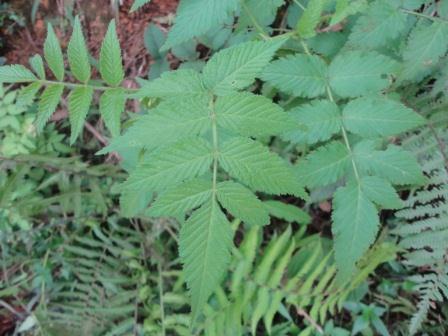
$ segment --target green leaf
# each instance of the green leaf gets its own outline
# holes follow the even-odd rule
[[[394,184],[402,185],[415,184],[420,184],[425,181],[421,170],[414,156],[410,153],[401,149],[397,146],[391,145],[384,151],[374,150],[374,146],[368,141],[359,144],[355,147],[354,156],[358,165],[363,171],[383,178]]]
[[[291,194],[306,199],[307,196],[302,186],[298,183],[297,178],[289,164],[277,155],[271,152],[264,146],[260,143],[250,139],[242,138],[234,138],[222,144],[219,161],[223,168],[233,177],[240,180],[251,188],[255,190],[273,194]]]
[[[283,136],[284,139],[295,143],[305,143],[312,144],[330,139],[336,133],[340,132],[341,126],[341,114],[337,105],[333,102],[326,100],[315,100],[308,104],[299,106],[290,111],[289,112],[298,124],[304,125],[307,131],[297,130],[285,133]]]
[[[446,54],[448,47],[448,25],[444,22],[438,22],[436,21],[429,25],[419,24],[412,30],[407,44],[403,52],[403,56],[404,64],[402,68],[404,70],[399,74],[399,79],[402,80],[419,81],[429,74],[439,62],[440,59]]]
[[[103,79],[106,83],[112,86],[119,86],[124,78],[124,72],[122,62],[121,51],[119,42],[116,31],[116,25],[113,19],[110,24],[102,45],[100,53],[99,66],[100,72]]]
[[[299,161],[297,168],[297,172],[299,179],[309,187],[311,188],[328,185],[335,182],[344,176],[346,173],[351,161],[350,154],[345,146],[340,141],[334,141],[332,142],[320,147],[316,150],[308,155],[304,161]]]
[[[365,15],[359,17],[350,35],[349,40],[351,44],[372,49],[388,45],[393,40],[398,38],[405,32],[406,28],[407,15],[394,5],[393,1],[383,0],[378,0],[373,2],[367,10]]]
[[[218,183],[217,190],[217,194],[218,200],[224,208],[228,210],[233,216],[241,220],[251,226],[263,226],[269,224],[270,218],[268,213],[262,203],[250,190],[238,183],[230,181]]]
[[[39,100],[37,116],[36,123],[36,128],[38,132],[41,132],[48,120],[54,112],[59,103],[61,99],[64,88],[64,86],[58,84],[56,85],[49,85],[44,91]]]
[[[150,23],[145,30],[144,35],[144,44],[146,48],[154,59],[160,59],[165,57],[167,53],[165,52],[160,53],[160,49],[166,40],[165,34],[156,24]]]
[[[108,151],[112,151],[116,148],[129,147],[138,147],[152,149],[179,141],[180,139],[201,134],[210,129],[210,119],[208,105],[208,99],[199,99],[190,98],[165,101],[161,103],[147,115],[142,117],[130,127],[125,134],[113,140],[107,149]]]
[[[74,143],[84,127],[84,123],[92,101],[93,97],[93,87],[78,87],[73,90],[70,94],[68,98],[68,102],[69,118],[71,127],[70,144]]]
[[[31,82],[37,80],[34,74],[22,65],[10,65],[6,66],[0,66],[0,83],[12,83]]]
[[[343,110],[343,122],[347,130],[364,137],[391,136],[412,129],[425,123],[425,119],[409,108],[399,102],[383,98],[378,98],[362,97],[349,102]]]
[[[110,131],[113,137],[118,137],[120,134],[120,118],[125,109],[126,100],[125,91],[121,88],[115,88],[106,90],[101,96],[100,101],[100,111],[101,115],[104,120],[107,127]]]
[[[17,102],[21,105],[24,106],[28,106],[33,103],[34,100],[37,94],[41,87],[42,87],[40,82],[35,82],[33,83],[32,83],[27,86],[23,87],[20,91]]]
[[[311,220],[310,216],[304,211],[296,206],[290,204],[286,204],[279,201],[270,200],[263,202],[268,211],[271,216],[284,220],[291,223],[295,222],[301,224],[310,224]]]
[[[378,177],[372,176],[366,176],[361,178],[360,183],[363,191],[366,197],[371,201],[377,204],[385,209],[399,209],[403,207],[403,202],[399,197],[397,193],[390,183],[383,179]]]
[[[180,233],[179,251],[184,268],[184,272],[191,296],[192,300],[192,309],[193,315],[192,320],[195,321],[212,293],[215,291],[220,284],[226,272],[230,259],[230,250],[233,245],[232,238],[232,232],[230,224],[214,200],[209,203],[204,205],[191,216],[182,227]]]
[[[396,68],[397,64],[394,60],[375,52],[350,51],[339,54],[332,62],[329,69],[329,77],[330,85],[336,94],[342,97],[355,97],[370,94],[373,92],[378,92],[390,85],[391,81],[386,75],[393,73]]]
[[[315,30],[319,23],[321,18],[321,14],[326,4],[326,0],[310,0],[307,6],[299,20],[296,29],[297,32],[301,38],[308,38],[312,37],[316,35],[316,31]]]
[[[178,45],[191,39],[205,34],[212,29],[217,28],[225,23],[238,8],[238,0],[182,0],[179,5],[176,15],[174,26],[171,29],[166,42],[161,50],[167,50],[176,45]]]
[[[60,45],[56,35],[53,28],[50,22],[47,27],[47,36],[44,45],[44,53],[45,59],[49,67],[54,75],[58,81],[63,81],[65,72],[64,67],[64,62],[62,53]]]
[[[211,181],[207,181],[200,179],[195,179],[170,188],[159,196],[151,206],[147,213],[148,215],[157,217],[162,216],[170,216],[179,218],[183,216],[189,211],[200,206],[212,197],[212,185]]]
[[[367,5],[367,0],[336,0],[336,5],[335,12],[332,17],[329,25],[332,26],[342,21],[348,17],[357,13],[364,10]]]
[[[295,124],[293,120],[283,110],[279,105],[275,104],[269,99],[259,95],[244,92],[246,93],[235,93],[231,95],[218,98],[215,105],[215,110],[217,117],[217,122],[219,126],[247,136],[262,136],[277,135],[285,131],[299,128],[299,123]]]
[[[333,224],[332,228],[334,239],[336,264],[339,270],[338,276],[340,280],[348,280],[353,274],[356,268],[356,263],[368,249],[375,240],[378,230],[380,224],[377,210],[372,202],[365,195],[360,185],[351,182],[350,184],[337,190],[334,196],[333,203],[334,210],[332,214]]]
[[[281,91],[292,95],[311,98],[320,96],[326,93],[327,77],[327,65],[320,57],[313,55],[307,55],[297,54],[297,55],[285,57],[271,63],[263,72],[262,79]]]
[[[137,10],[146,4],[150,3],[151,0],[135,0],[130,10],[131,13]]]
[[[209,170],[213,158],[212,149],[209,143],[200,138],[191,138],[175,144],[162,148],[151,155],[131,173],[124,185],[124,190],[145,190],[148,192],[158,192],[165,191],[166,188],[173,186],[182,182],[202,175]]]
[[[69,43],[67,51],[68,59],[71,70],[74,77],[81,82],[86,83],[89,81],[91,74],[91,69],[89,61],[89,54],[86,45],[84,37],[82,31],[81,25],[78,15],[75,19],[74,24],[72,35]]]
[[[138,94],[139,97],[154,97],[159,98],[186,97],[196,97],[205,95],[207,93],[202,82],[201,75],[196,71],[189,69],[182,69],[180,70],[162,73],[161,77],[144,85],[141,89]]]
[[[35,55],[29,59],[29,62],[31,66],[34,71],[38,76],[40,79],[45,80],[46,78],[45,70],[43,60],[41,56],[37,54]]]
[[[276,17],[279,6],[280,7],[284,4],[285,0],[245,0],[245,6],[247,7],[247,11],[251,13],[256,20],[259,25],[263,26],[267,26],[271,25],[274,21]],[[255,26],[249,15],[240,15],[238,19],[238,29],[242,29]]]
[[[271,60],[275,53],[281,46],[285,42],[285,38],[277,38],[267,41],[255,41],[243,43],[223,50],[215,54],[205,66],[203,70],[204,84],[217,95],[226,95],[236,90],[243,89],[250,85]]]

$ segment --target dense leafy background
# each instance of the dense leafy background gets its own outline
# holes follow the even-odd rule
[[[64,8],[66,21],[46,19],[46,36],[39,54],[33,55],[28,63],[0,66],[0,244],[1,254],[0,299],[0,333],[15,335],[348,335],[443,335],[447,334],[448,265],[446,114],[447,101],[448,1],[387,0],[181,0],[174,21],[169,15],[147,23],[140,45],[151,55],[151,65],[136,76],[119,38],[121,21],[111,20],[94,53],[90,47],[87,14],[76,2]],[[13,7],[0,5],[0,22],[23,24]],[[157,1],[128,2],[126,10],[146,12]],[[40,1],[33,1],[31,21],[39,20]]]

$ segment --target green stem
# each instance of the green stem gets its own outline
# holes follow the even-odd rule
[[[347,134],[345,127],[344,127],[341,122],[342,137],[343,135],[344,142],[347,149],[350,155],[351,160],[353,169],[356,179],[359,183],[360,177],[356,163],[354,159],[353,158],[353,153]],[[328,97],[331,102],[335,102],[331,90],[329,86],[327,86],[327,93]]]
[[[448,21],[444,19],[438,17],[434,17],[426,14],[413,11],[405,9],[399,9],[403,12],[412,15],[428,19],[434,21],[439,21],[441,22],[448,23]]]
[[[212,125],[213,150],[213,178],[212,182],[213,200],[216,200],[217,186],[218,161],[219,150],[218,135],[216,119],[215,106],[214,97],[212,97],[210,101],[210,117]]]
[[[111,89],[113,89],[113,87],[101,86],[87,84],[79,83],[72,83],[56,81],[48,80],[38,80],[36,81],[46,86],[49,85],[62,85],[69,88],[89,87],[93,89],[94,90],[101,91],[105,91]],[[138,89],[124,89],[130,93],[133,92],[138,91]]]

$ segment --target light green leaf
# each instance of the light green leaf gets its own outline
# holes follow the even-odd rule
[[[107,127],[110,131],[113,137],[118,137],[120,134],[120,118],[125,109],[126,100],[125,91],[121,88],[115,88],[106,90],[101,96],[100,101],[100,111],[101,115],[104,120]]]
[[[427,25],[423,24],[415,26],[411,33],[406,47],[403,52],[403,58],[404,62],[403,69],[399,76],[400,81],[401,80],[419,81],[429,74],[439,62],[442,56],[446,54],[448,47],[448,25],[444,22],[437,22],[437,21]]]
[[[7,66],[0,66],[0,83],[12,83],[31,82],[37,80],[34,74],[25,67],[21,65],[9,65]]]
[[[45,70],[43,60],[41,56],[37,54],[35,55],[29,59],[29,62],[32,68],[38,76],[41,79],[45,80],[46,78]]]
[[[297,123],[305,126],[307,130],[297,130],[285,133],[282,138],[295,143],[305,143],[312,144],[330,139],[336,133],[340,132],[341,126],[341,114],[337,105],[333,102],[326,100],[315,100],[308,104],[299,106],[290,111],[291,116],[295,119]]]
[[[60,101],[65,86],[57,84],[58,85],[51,85],[46,88],[41,96],[39,101],[38,108],[36,123],[36,128],[38,132],[41,132],[48,120],[54,112]]]
[[[399,209],[403,207],[403,202],[399,197],[397,193],[390,183],[383,179],[378,177],[372,176],[366,176],[361,178],[360,183],[363,191],[366,197],[371,201],[379,205],[385,209]]]
[[[279,105],[275,104],[269,99],[259,95],[244,92],[246,93],[235,93],[231,95],[218,98],[215,105],[215,110],[217,117],[217,122],[219,126],[247,136],[262,136],[277,135],[285,131],[299,128],[299,123],[295,123],[283,109]]]
[[[145,47],[149,52],[153,58],[157,60],[165,57],[167,53],[165,52],[160,53],[160,49],[166,40],[165,33],[156,24],[150,23],[146,28],[144,34],[144,43]]]
[[[148,192],[159,192],[163,191],[167,188],[196,177],[202,175],[209,170],[213,158],[212,149],[209,143],[200,138],[191,138],[175,144],[162,148],[151,155],[131,173],[124,185],[124,190],[145,190]]]
[[[350,51],[339,54],[332,62],[329,69],[329,79],[331,88],[338,95],[342,97],[355,97],[380,91],[390,85],[391,81],[386,75],[392,74],[398,65],[395,61],[387,57],[372,51],[371,52],[355,51]]]
[[[27,86],[23,87],[20,91],[17,102],[21,105],[24,106],[29,106],[34,100],[37,94],[41,87],[42,87],[40,82],[36,82],[32,83]]]
[[[275,53],[281,46],[285,42],[285,38],[276,38],[268,41],[255,41],[243,43],[223,50],[215,54],[205,66],[203,72],[204,81],[205,85],[217,95],[226,95],[236,90],[243,89],[250,85],[271,60]]]
[[[326,4],[326,0],[310,0],[307,6],[299,20],[296,28],[297,32],[301,38],[308,38],[312,37],[316,35],[316,31],[315,30],[319,23],[321,18],[321,14]]]
[[[255,18],[258,24],[262,26],[266,26],[271,25],[274,21],[276,17],[279,6],[280,7],[284,4],[285,0],[245,0],[245,5],[247,9]],[[248,15],[240,15],[238,19],[238,28],[241,29],[254,26],[254,23]],[[246,13],[244,10],[242,13]]]
[[[130,10],[131,13],[137,10],[146,4],[150,3],[151,0],[134,0],[133,4]]]
[[[316,150],[308,155],[304,161],[299,161],[297,168],[298,179],[311,188],[328,185],[335,182],[345,175],[349,166],[351,161],[350,154],[345,146],[340,141],[334,141],[332,142],[320,147]]]
[[[297,54],[297,55],[285,57],[271,63],[264,71],[262,75],[262,79],[283,92],[296,96],[307,97],[311,98],[320,96],[326,93],[327,77],[327,64],[318,56]]]
[[[394,184],[403,185],[424,183],[424,178],[421,170],[414,156],[410,153],[403,150],[396,146],[391,145],[384,151],[374,150],[374,146],[369,146],[369,142],[365,142],[358,144],[355,148],[354,155],[358,165],[364,172],[373,174],[383,178]]]
[[[151,206],[147,213],[148,215],[157,217],[162,216],[182,217],[189,211],[200,206],[212,197],[212,185],[211,181],[207,181],[200,179],[195,179],[190,181],[189,181],[173,187],[161,194]]]
[[[162,49],[163,50],[167,50],[176,45],[178,45],[191,39],[205,34],[213,28],[217,28],[225,23],[238,8],[238,0],[182,0],[179,5],[176,15],[174,26],[171,29],[166,42]]]
[[[306,212],[294,205],[290,204],[286,204],[279,201],[270,200],[263,202],[268,211],[271,216],[284,220],[291,223],[308,224],[311,222],[311,218]]]
[[[226,272],[230,259],[230,250],[233,245],[232,238],[232,232],[230,224],[215,201],[212,201],[204,205],[192,215],[182,227],[180,233],[179,249],[182,262],[184,265],[184,272],[191,296],[192,300],[192,311],[193,315],[192,320],[195,321],[212,293],[215,291],[220,284]]]
[[[60,45],[56,35],[53,28],[50,22],[47,26],[47,37],[44,44],[44,53],[45,59],[49,67],[58,81],[63,81],[65,72],[64,67],[64,62],[62,53]]]
[[[91,104],[93,97],[93,87],[78,87],[73,90],[70,94],[68,98],[68,102],[69,118],[71,127],[70,144],[74,143],[81,132],[83,128],[85,120]]]
[[[269,224],[270,218],[268,213],[262,203],[250,190],[238,183],[230,181],[218,183],[217,190],[217,194],[218,200],[224,208],[228,210],[233,216],[252,226],[263,226]]]
[[[180,139],[202,134],[211,127],[208,105],[208,99],[203,99],[187,98],[164,101],[146,115],[142,117],[129,128],[125,134],[113,140],[107,148],[107,151],[112,151],[116,148],[131,147],[138,147],[152,149],[179,141]]]
[[[357,13],[364,10],[367,5],[367,0],[336,0],[336,5],[335,12],[332,17],[329,25],[332,26],[342,21],[348,17]]]
[[[384,46],[401,36],[406,31],[406,25],[407,15],[403,12],[389,0],[375,0],[367,10],[365,15],[359,17],[350,35],[349,39],[352,44],[373,49]]]
[[[359,185],[355,183],[350,184],[337,190],[334,196],[333,203],[333,211],[332,215],[333,223],[332,228],[334,239],[336,263],[339,271],[338,278],[342,281],[350,279],[356,269],[356,263],[374,242],[380,225],[378,213],[373,203],[368,199]]]
[[[99,66],[100,72],[103,79],[106,83],[112,86],[116,86],[120,85],[124,78],[124,72],[122,62],[121,51],[119,42],[116,31],[116,25],[113,19],[110,24],[102,45],[100,53]]]
[[[376,98],[364,97],[353,100],[347,104],[343,111],[343,122],[347,130],[364,137],[391,136],[412,129],[425,123],[425,119],[409,108],[399,102],[383,98]]]
[[[144,190],[137,192],[133,190],[130,191],[126,190],[122,190],[120,197],[120,203],[121,215],[128,218],[138,216],[148,205],[148,204],[153,197],[153,193],[149,193]]]
[[[89,53],[88,53],[84,37],[82,31],[81,24],[78,16],[75,18],[72,35],[69,43],[67,51],[68,59],[71,70],[74,77],[81,82],[86,83],[89,81],[91,74],[91,69],[89,61]]]
[[[306,199],[307,196],[302,186],[298,183],[297,178],[289,164],[277,155],[271,152],[264,146],[260,143],[250,139],[244,138],[234,138],[222,144],[219,161],[223,168],[233,177],[240,180],[247,185],[255,190],[275,194],[291,194]]]
[[[162,73],[161,77],[144,85],[139,91],[138,96],[143,97],[171,98],[174,97],[194,97],[201,96],[207,93],[202,82],[201,75],[196,71],[189,69],[183,69],[179,70]]]

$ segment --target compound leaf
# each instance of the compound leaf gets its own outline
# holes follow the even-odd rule
[[[84,37],[82,31],[81,25],[78,15],[74,22],[73,32],[68,46],[67,52],[69,64],[74,77],[81,82],[86,83],[89,81],[91,74],[91,69],[89,61],[89,53],[88,53]]]
[[[300,180],[302,181],[311,188],[328,185],[335,182],[346,174],[351,158],[347,149],[340,141],[334,141],[332,142],[320,147],[316,150],[308,155],[304,161],[299,163],[297,167],[297,172]]]
[[[55,111],[61,99],[62,94],[64,89],[64,85],[55,84],[57,85],[51,85],[46,88],[42,94],[39,101],[38,105],[38,109],[36,121],[36,128],[38,132],[41,132],[48,120]]]
[[[109,26],[105,37],[101,47],[99,62],[99,67],[101,75],[104,81],[108,84],[112,86],[118,86],[123,81],[124,77],[124,72],[122,63],[122,59],[120,46],[118,38],[116,31],[116,25],[113,19],[109,25]]]
[[[341,113],[337,105],[333,102],[326,100],[315,100],[310,103],[305,105],[301,105],[289,111],[292,118],[296,120],[296,123],[306,126],[306,130],[297,130],[285,133],[283,136],[284,139],[296,143],[305,143],[312,144],[330,139],[336,133],[340,132],[341,126]]]
[[[93,87],[78,87],[73,90],[70,94],[68,98],[68,103],[69,117],[71,128],[70,143],[73,144],[81,132],[83,128],[85,120],[91,104],[93,96]]]
[[[31,82],[37,80],[37,79],[33,73],[25,67],[21,65],[9,65],[5,66],[0,66],[0,83],[12,83]]]
[[[307,55],[297,54],[297,55],[285,57],[271,63],[264,71],[262,75],[262,79],[281,91],[292,95],[311,98],[320,96],[324,94],[326,89],[327,65],[320,57],[313,55]]]
[[[235,93],[231,95],[218,98],[215,105],[215,110],[217,117],[217,122],[219,126],[247,136],[260,136],[277,135],[285,131],[299,128],[299,123],[295,124],[293,120],[283,110],[279,105],[275,104],[269,99],[263,96],[246,93]]]
[[[343,110],[343,122],[347,130],[364,137],[369,137],[388,136],[398,134],[421,125],[425,122],[425,119],[399,102],[383,98],[377,98],[363,97],[350,101]]]
[[[167,191],[161,194],[151,206],[147,214],[154,216],[163,216],[182,217],[189,211],[200,206],[208,200],[212,195],[212,185],[211,181],[207,181],[200,179],[193,179],[193,180],[186,182],[168,189]]]
[[[100,102],[100,113],[104,120],[107,127],[110,131],[113,137],[118,137],[120,134],[120,118],[125,109],[126,100],[125,91],[121,88],[112,88],[107,90],[101,95]]]
[[[193,213],[193,214],[182,227],[180,233],[179,251],[184,268],[184,272],[191,296],[192,300],[192,305],[193,321],[195,321],[212,293],[216,290],[223,278],[230,261],[230,250],[233,245],[232,240],[232,231],[229,223],[226,217],[220,209],[216,201],[212,200]]]
[[[267,41],[254,41],[241,44],[223,50],[215,54],[205,66],[203,72],[204,82],[207,88],[211,90],[217,95],[221,96],[231,93],[236,90],[243,89],[253,83],[255,79],[268,64],[276,52],[281,46],[285,42],[285,38],[278,38]]]
[[[64,67],[64,62],[60,44],[55,33],[53,28],[50,22],[47,27],[47,36],[44,45],[44,53],[45,59],[49,67],[54,75],[58,81],[63,81],[65,72]]]
[[[360,182],[363,191],[367,198],[371,201],[379,205],[385,209],[398,209],[402,207],[403,203],[395,190],[389,182],[381,178],[374,176],[366,176],[361,178]]]
[[[228,210],[233,216],[252,226],[258,225],[259,226],[263,226],[269,224],[270,220],[269,215],[262,203],[249,189],[238,183],[231,181],[226,181],[218,184],[217,189],[217,194],[218,200],[224,208]]]
[[[254,190],[275,194],[291,194],[306,199],[307,196],[302,186],[298,183],[297,178],[289,164],[282,159],[277,155],[271,152],[259,142],[250,139],[237,137],[227,141],[222,146],[219,158],[219,161],[223,168],[233,177],[240,180]]]
[[[375,240],[379,226],[379,218],[377,210],[372,202],[367,198],[360,185],[351,182],[349,185],[339,188],[334,195],[333,204],[334,209],[332,214],[333,224],[332,229],[334,238],[335,252],[335,258],[339,271],[338,276],[340,280],[348,280],[352,275],[356,268],[356,263],[368,249]]]
[[[355,97],[380,91],[390,85],[391,81],[386,75],[393,73],[396,68],[397,64],[394,60],[375,52],[354,51],[350,51],[339,54],[332,62],[329,69],[329,80],[331,88],[338,95],[342,97]]]
[[[167,50],[176,45],[178,45],[191,39],[205,34],[213,28],[217,28],[229,19],[232,13],[238,9],[238,0],[182,0],[178,8],[174,25],[171,29],[166,42],[161,50]]]

